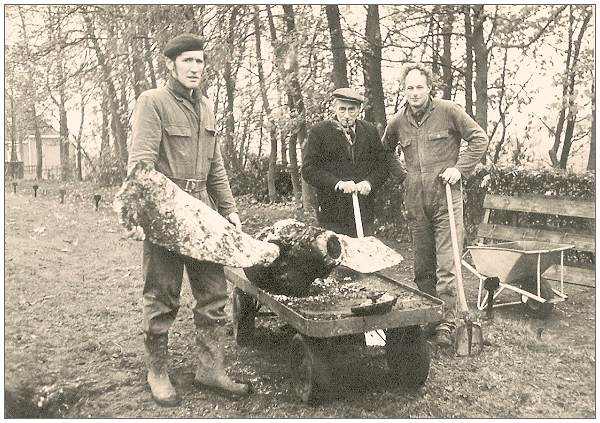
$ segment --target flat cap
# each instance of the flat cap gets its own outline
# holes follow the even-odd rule
[[[361,104],[364,102],[364,97],[357,92],[353,89],[349,88],[338,88],[332,94],[333,99],[340,99]]]
[[[203,39],[197,36],[192,34],[184,33],[173,38],[167,42],[163,50],[163,54],[171,59],[175,58],[180,54],[187,51],[191,51],[204,50],[204,43]]]

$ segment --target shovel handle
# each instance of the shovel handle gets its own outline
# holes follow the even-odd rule
[[[457,285],[458,303],[460,310],[464,313],[468,313],[468,307],[464,293],[461,258],[458,245],[456,226],[451,188],[450,184],[446,183],[445,185],[446,197],[448,206],[449,222],[451,236],[453,255]]]
[[[357,237],[359,238],[363,238],[364,236],[360,207],[357,193],[353,191],[352,196],[352,198],[354,214],[355,222]]]

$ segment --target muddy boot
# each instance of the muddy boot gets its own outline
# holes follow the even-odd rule
[[[177,397],[176,392],[170,381],[167,369],[168,334],[158,335],[145,334],[146,363],[148,371],[147,380],[152,392],[152,397],[159,405],[168,406],[172,406],[177,405]]]
[[[198,349],[198,365],[194,381],[194,385],[233,399],[248,395],[252,392],[252,388],[250,384],[237,382],[229,378],[224,367],[224,359],[223,346],[224,332],[222,327],[211,327],[196,331],[196,341]]]

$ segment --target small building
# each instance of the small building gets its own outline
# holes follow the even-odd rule
[[[60,133],[46,123],[40,120],[40,131],[42,142],[42,179],[49,179],[59,178],[61,174],[60,153]],[[33,179],[36,177],[37,157],[37,152],[34,131],[30,128],[24,137],[16,140],[16,145],[17,161],[23,162],[23,177],[26,179]],[[9,134],[5,130],[5,170],[7,167],[6,163],[10,161],[12,144]],[[74,154],[70,151],[71,156]]]

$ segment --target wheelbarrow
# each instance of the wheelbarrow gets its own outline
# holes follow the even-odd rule
[[[573,245],[531,240],[522,240],[486,245],[469,246],[467,251],[463,256],[462,265],[479,279],[477,306],[480,311],[487,308],[518,304],[522,304],[535,315],[542,317],[548,316],[557,302],[565,301],[568,297],[564,291],[564,281],[561,275],[560,289],[554,289],[542,275],[551,265],[559,263],[562,271],[564,263],[564,251],[573,248]],[[496,299],[504,290],[513,291],[519,295],[519,301],[496,303]],[[496,279],[497,283],[493,290],[489,288],[489,279]],[[469,253],[474,263],[474,267],[464,259]]]
[[[365,333],[383,330],[385,337],[385,357],[392,377],[408,388],[416,388],[424,384],[429,374],[430,360],[429,344],[425,340],[421,325],[441,321],[444,306],[442,301],[385,275],[357,273],[355,277],[336,278],[331,276],[325,280],[315,281],[320,291],[308,297],[290,297],[268,293],[256,286],[246,278],[242,270],[226,268],[225,273],[228,280],[234,284],[232,296],[233,310],[233,334],[238,345],[245,345],[251,342],[259,309],[263,306],[297,331],[289,344],[289,361],[292,389],[296,396],[305,403],[314,403],[325,397],[335,384],[331,363],[339,358],[340,347],[351,344],[366,345]],[[363,305],[371,292],[384,292],[395,300],[371,307]]]

